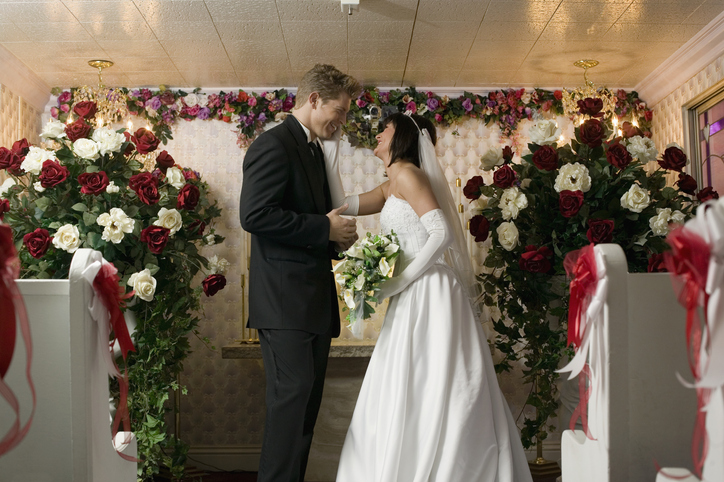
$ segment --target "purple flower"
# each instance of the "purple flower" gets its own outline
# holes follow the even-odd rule
[[[130,92],[130,96],[136,98],[140,97],[140,90],[136,89]]]
[[[436,110],[439,106],[439,101],[434,97],[432,97],[428,99],[427,104],[429,110],[432,111]]]
[[[146,101],[150,99],[153,95],[152,92],[148,89],[144,89],[141,89],[141,95],[144,101]]]
[[[379,98],[380,102],[384,103],[388,103],[389,101],[389,92],[383,92],[379,94]]]
[[[463,101],[462,106],[466,112],[469,112],[473,110],[472,102],[470,98],[467,98]]]
[[[264,112],[260,113],[257,120],[258,120],[258,122],[262,123],[266,122],[267,118],[265,114],[266,113],[262,113]]]
[[[526,116],[530,117],[532,113],[532,110],[528,107],[527,107],[524,109]]]
[[[171,124],[173,120],[173,113],[170,111],[166,111],[161,114],[162,116],[163,121],[167,124]]]
[[[254,123],[254,119],[253,116],[248,116],[244,121],[245,126],[247,126],[247,127],[253,124]]]
[[[210,109],[207,107],[201,107],[196,115],[197,119],[204,120],[208,119],[210,115]]]
[[[229,92],[230,93],[225,94],[225,101],[226,103],[233,102],[236,98],[236,97],[233,93]]]
[[[272,112],[278,111],[282,109],[283,105],[283,101],[280,99],[275,99],[270,102],[269,110]]]
[[[65,103],[71,100],[71,95],[69,91],[63,91],[59,96],[58,98],[58,102],[61,103]]]
[[[161,101],[158,96],[154,96],[145,103],[145,107],[149,107],[154,110],[159,110],[162,104]]]
[[[488,100],[487,105],[488,107],[492,108],[496,106],[496,101],[494,100]]]

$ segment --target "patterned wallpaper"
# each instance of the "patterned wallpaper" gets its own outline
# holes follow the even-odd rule
[[[30,143],[37,144],[39,140],[39,134],[41,130],[41,112],[30,104],[24,99],[12,91],[4,85],[0,85],[0,147],[11,147],[15,141],[26,137]],[[4,173],[0,173],[0,184],[4,181],[6,177]]]

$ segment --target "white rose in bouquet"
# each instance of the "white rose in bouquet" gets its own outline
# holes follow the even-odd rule
[[[519,243],[519,232],[514,223],[511,221],[502,223],[497,227],[496,231],[498,235],[498,240],[501,246],[508,251],[512,251]]]
[[[648,192],[636,184],[633,184],[630,188],[621,198],[620,202],[622,207],[636,213],[641,213],[650,203],[650,197]]]
[[[181,214],[175,209],[161,208],[158,213],[159,219],[152,224],[166,228],[170,230],[169,236],[172,236],[182,227],[183,223]]]
[[[199,99],[198,95],[193,93],[190,93],[184,97],[183,98],[184,103],[189,107],[193,107],[199,104]]]
[[[484,195],[475,200],[470,203],[470,211],[473,216],[481,214],[484,209],[488,206],[488,199]]]
[[[74,253],[80,246],[80,234],[77,226],[69,224],[65,224],[58,229],[53,237],[52,242],[57,249],[61,249],[69,253]]]
[[[33,188],[38,192],[44,192],[46,189],[43,187],[41,182],[39,181],[37,181],[33,183]]]
[[[635,136],[628,139],[627,149],[629,153],[643,163],[647,163],[656,159],[658,155],[658,151],[656,150],[655,145],[651,139],[647,137]]]
[[[555,121],[544,119],[536,122],[530,127],[529,138],[532,143],[539,145],[556,145],[561,135],[561,131],[558,127]]]
[[[51,119],[49,122],[44,125],[40,137],[47,138],[54,138],[58,139],[61,138],[66,137],[65,130],[65,123],[59,121],[55,119]]]
[[[520,211],[528,206],[528,201],[526,196],[516,187],[512,187],[504,190],[501,196],[499,205],[501,209],[503,219],[507,221],[511,219],[516,219]]]
[[[15,180],[12,178],[7,178],[0,187],[0,197],[5,197],[5,196],[9,189],[17,184]]]
[[[135,291],[135,295],[141,299],[149,302],[153,300],[157,284],[156,279],[151,274],[149,269],[146,269],[132,274],[127,283]]]
[[[105,227],[101,238],[106,241],[110,241],[114,244],[119,244],[123,239],[125,234],[132,233],[135,225],[135,221],[127,216],[125,212],[119,208],[111,208],[110,213],[102,213],[96,220],[97,224]]]
[[[230,266],[230,263],[224,258],[220,258],[216,255],[208,258],[209,266],[209,274],[225,274]]]
[[[498,145],[490,148],[486,152],[481,158],[480,169],[487,171],[497,166],[502,165],[504,161],[503,155],[503,151],[502,146]]]
[[[554,189],[559,193],[564,190],[588,192],[591,187],[591,179],[587,168],[583,165],[579,163],[569,163],[560,167],[558,176],[556,178],[554,185]]]
[[[31,146],[20,167],[27,172],[35,175],[39,175],[42,168],[42,164],[47,160],[57,160],[54,152],[33,146]]]
[[[672,212],[671,208],[657,208],[657,215],[650,218],[649,223],[650,226],[654,235],[661,236],[666,236],[670,231],[670,223],[683,224],[685,220],[685,215],[681,212],[677,210]]]
[[[82,138],[76,140],[73,144],[73,149],[76,155],[84,159],[93,160],[98,159],[100,154],[99,145],[94,141],[90,139]]]
[[[95,130],[92,135],[92,140],[96,142],[98,146],[100,154],[103,155],[113,152],[119,151],[122,145],[126,140],[124,135],[113,130],[107,127],[102,127]]]
[[[185,178],[182,171],[176,167],[172,167],[167,170],[166,174],[166,178],[167,182],[173,186],[178,189],[182,188],[186,182]]]
[[[106,188],[106,192],[110,194],[118,193],[120,190],[120,188],[116,185],[115,185],[114,181],[110,181],[107,187]]]

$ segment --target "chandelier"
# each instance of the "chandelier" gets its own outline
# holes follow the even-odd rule
[[[98,87],[96,88],[85,85],[73,90],[73,107],[80,102],[89,101],[94,102],[97,108],[95,119],[96,128],[110,125],[114,122],[122,121],[128,114],[127,105],[126,106],[127,97],[122,89],[106,88],[103,82],[102,75],[103,69],[111,67],[114,63],[108,60],[92,60],[87,63],[91,66],[98,69]],[[71,116],[68,116],[68,122],[71,122]]]
[[[562,101],[565,114],[572,118],[579,117],[579,110],[578,101],[588,98],[596,99],[600,99],[603,104],[602,112],[605,119],[613,118],[614,125],[618,123],[615,115],[616,99],[614,94],[606,88],[596,88],[595,84],[587,78],[587,70],[594,67],[600,63],[596,60],[588,59],[582,59],[573,63],[574,66],[584,69],[584,86],[569,90],[563,89],[562,94]]]

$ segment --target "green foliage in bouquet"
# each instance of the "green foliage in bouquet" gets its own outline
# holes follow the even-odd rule
[[[25,140],[17,142],[11,149],[0,148],[0,167],[11,176],[0,189],[0,219],[11,226],[21,261],[23,278],[67,279],[73,254],[79,248],[97,249],[117,268],[124,288],[133,289],[136,295],[127,303],[137,322],[133,337],[136,351],[130,353],[127,362],[130,389],[129,406],[132,428],[138,441],[140,479],[148,480],[165,464],[178,476],[182,474],[187,446],[169,435],[164,419],[169,409],[168,398],[171,390],[182,390],[175,381],[190,350],[188,335],[196,332],[202,291],[211,297],[226,284],[223,272],[226,263],[213,258],[212,263],[199,253],[199,246],[219,243],[224,240],[209,227],[221,212],[216,202],[210,199],[208,186],[194,170],[180,167],[166,151],[155,154],[159,141],[150,131],[141,128],[132,134],[106,127],[94,127],[85,120],[94,118],[95,105],[89,102],[75,105],[76,121],[68,125],[54,120],[45,126],[42,136],[47,140],[47,148],[29,146]],[[156,159],[154,172],[143,172],[140,156]],[[199,274],[207,275],[200,284]]]
[[[536,409],[536,417],[525,419],[522,437],[525,446],[542,441],[553,427],[548,421],[558,407],[555,382],[561,358],[566,354],[565,317],[567,312],[568,290],[563,263],[566,254],[590,243],[615,243],[621,245],[627,256],[630,272],[664,270],[661,253],[668,248],[664,240],[671,223],[683,223],[692,213],[699,201],[718,195],[708,187],[693,197],[698,185],[692,177],[682,172],[688,160],[679,146],[669,146],[660,158],[658,168],[646,170],[646,164],[659,156],[653,143],[632,125],[626,125],[624,131],[628,137],[610,138],[611,126],[597,117],[598,110],[583,107],[580,112],[588,118],[575,131],[575,137],[569,144],[558,146],[561,134],[554,121],[540,120],[531,127],[529,151],[520,164],[512,163],[513,153],[508,147],[497,165],[484,164],[484,169],[494,169],[491,183],[487,185],[481,176],[472,177],[464,189],[465,195],[476,203],[477,214],[470,221],[470,231],[478,243],[491,238],[484,271],[478,278],[484,290],[483,301],[494,312],[495,346],[503,356],[496,366],[498,372],[511,370],[514,361],[523,360],[525,381],[534,385],[526,403]],[[667,186],[666,171],[679,171],[676,187]]]

